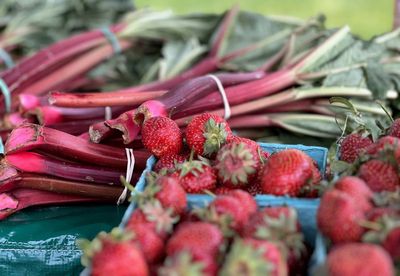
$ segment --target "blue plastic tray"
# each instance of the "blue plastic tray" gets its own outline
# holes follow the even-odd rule
[[[282,196],[262,195],[257,195],[255,198],[259,207],[271,206],[290,206],[297,209],[302,228],[306,235],[307,242],[313,245],[315,241],[315,237],[317,232],[316,221],[316,212],[319,205],[319,199],[310,199],[294,198]],[[316,161],[323,177],[325,174],[327,154],[327,149],[322,147],[307,146],[301,145],[288,145],[276,144],[260,143],[261,148],[270,153],[272,153],[286,149],[297,149],[303,151]],[[188,203],[189,207],[200,207],[205,205],[213,199],[210,195],[190,194],[188,196]],[[147,162],[146,168],[143,172],[135,188],[137,192],[142,192],[144,189],[146,184],[145,177],[146,173],[151,171],[156,161],[155,157],[150,157]],[[120,226],[124,227],[135,207],[135,203],[131,203],[124,216]]]

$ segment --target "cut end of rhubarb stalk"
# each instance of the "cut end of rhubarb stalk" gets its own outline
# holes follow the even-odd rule
[[[19,201],[11,195],[7,193],[3,193],[1,194],[0,195],[0,220],[2,220],[4,219],[13,213],[16,212],[19,204]]]
[[[147,119],[160,116],[167,117],[168,113],[164,104],[159,101],[153,100],[149,100],[151,101],[146,101],[146,102],[139,106],[134,115],[133,121],[134,120],[136,124],[141,126]]]
[[[24,151],[29,150],[29,144],[33,147],[37,144],[42,142],[41,133],[42,135],[42,126],[34,124],[26,124],[14,129],[11,133],[5,144],[5,150],[6,154],[18,152],[21,147]]]
[[[8,182],[16,179],[19,175],[18,171],[14,168],[10,166],[3,161],[2,161],[0,165],[0,186]]]
[[[90,126],[89,131],[90,140],[94,143],[99,143],[105,139],[111,136],[113,132],[114,131],[103,122],[100,122]]]
[[[138,135],[140,131],[141,127],[137,124],[134,121],[127,113],[124,113],[116,119],[114,120],[109,120],[105,122],[107,126],[108,126],[112,129],[118,130],[118,131],[122,132],[122,137],[125,145],[133,142]]]
[[[24,111],[31,110],[41,105],[39,98],[37,96],[29,94],[21,94],[17,97],[19,97],[20,108]]]

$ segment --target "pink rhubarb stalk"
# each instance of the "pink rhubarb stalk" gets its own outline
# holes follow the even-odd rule
[[[116,198],[112,200],[101,199],[92,197],[85,197],[74,195],[66,195],[54,193],[50,192],[24,188],[15,190],[11,193],[4,193],[0,194],[0,220],[3,220],[13,214],[17,212],[32,206],[55,205],[67,204],[86,203],[111,202],[115,202]]]
[[[20,153],[8,154],[3,158],[3,162],[15,168],[20,171],[25,172],[50,175],[66,179],[99,183],[114,185],[118,185],[120,176],[125,174],[125,171],[121,170],[89,165],[80,164],[63,161],[50,157],[31,152],[18,152]]]
[[[5,145],[5,150],[6,154],[11,154],[34,149],[38,149],[65,157],[79,162],[83,162],[110,167],[122,168],[126,168],[127,162],[125,149],[117,148],[106,145],[95,144],[81,138],[56,130],[42,126],[33,124],[26,124],[15,129],[11,132],[10,136]],[[143,151],[134,151],[135,161],[135,167],[143,169],[150,154]]]

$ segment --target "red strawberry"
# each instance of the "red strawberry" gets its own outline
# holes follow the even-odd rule
[[[241,206],[241,201],[234,197],[227,195],[217,196],[209,205],[208,208],[203,215],[203,220],[204,220],[219,224],[226,234],[230,235],[229,227],[235,230],[240,230],[247,222],[250,215],[246,208]]]
[[[395,120],[392,124],[389,131],[388,135],[393,136],[399,138],[400,138],[400,118],[399,118]]]
[[[257,151],[262,151],[260,145],[256,142],[250,139],[233,135],[228,138],[228,143],[243,143]]]
[[[269,241],[264,241],[246,238],[248,239],[236,239],[232,245],[230,250],[226,257],[225,262],[222,267],[220,274],[221,276],[240,275],[261,275],[282,276],[287,275],[287,266],[284,258],[279,246]]]
[[[208,275],[214,275],[218,267],[216,262],[219,251],[223,243],[223,235],[216,225],[205,222],[186,222],[188,223],[181,224],[169,240],[166,246],[166,252],[168,256],[175,256],[183,252],[188,252],[191,256],[193,261],[203,263],[204,267],[203,271]]]
[[[91,264],[91,275],[98,276],[107,276],[111,275],[120,276],[126,276],[130,275],[145,276],[149,275],[149,269],[142,253],[135,244],[131,242],[132,236],[124,232],[120,228],[115,228],[109,235],[104,232],[99,233],[97,237],[91,242],[84,240],[79,241],[79,244],[85,254],[82,258],[82,263],[86,266]]]
[[[211,190],[215,189],[217,182],[217,177],[214,169],[204,160],[189,160],[177,166],[177,171],[170,176],[178,178],[180,184],[184,189],[188,193],[202,193],[206,190]]]
[[[328,254],[327,262],[328,272],[330,276],[352,276],[356,275],[371,276],[394,276],[394,270],[391,259],[385,251],[379,246],[371,244],[355,243],[348,243],[336,247]]]
[[[358,176],[365,181],[371,190],[375,192],[388,191],[394,191],[399,185],[399,180],[397,172],[395,168],[390,164],[380,160],[370,160],[360,166],[358,173]]]
[[[312,176],[311,181],[303,187],[301,194],[301,196],[303,196],[309,198],[317,198],[321,190],[321,186],[320,183],[322,179],[319,169],[316,163],[317,162],[313,162],[312,171]]]
[[[156,163],[153,169],[156,172],[158,172],[163,169],[172,170],[174,169],[176,164],[182,163],[186,161],[187,156],[179,154],[172,154],[170,155],[165,155],[160,158]]]
[[[400,226],[398,226],[390,231],[387,235],[385,239],[382,244],[385,249],[390,255],[394,261],[400,263]]]
[[[208,156],[210,157],[218,151],[220,147],[226,143],[228,138],[232,135],[231,129],[226,121],[222,118],[216,115],[208,113],[204,113],[193,118],[193,119],[188,125],[186,129],[186,141],[190,148],[194,150],[196,154],[203,156]]]
[[[311,158],[303,152],[295,149],[287,149],[274,154],[269,158],[265,165],[260,179],[263,192],[267,194],[297,196],[301,193],[303,187],[310,181],[312,181],[313,173],[313,163]]]
[[[204,257],[200,260],[195,260],[190,253],[186,251],[182,251],[182,252],[170,257],[166,259],[163,266],[158,269],[157,273],[154,273],[154,275],[163,276],[169,276],[174,275],[178,276],[191,275],[195,276],[196,275],[206,276],[210,275],[211,276],[216,274],[211,272],[215,271],[216,262],[209,257]],[[210,273],[207,273],[204,268],[211,268]]]
[[[214,190],[214,194],[217,195],[224,195],[228,194],[231,190],[237,190],[232,188],[221,186],[219,187],[218,187]]]
[[[154,229],[148,228],[146,224],[131,224],[126,227],[127,231],[132,231],[134,234],[133,241],[137,241],[139,247],[142,251],[145,258],[147,262],[152,264],[158,262],[163,255],[164,249],[164,240],[156,233]]]
[[[250,193],[253,197],[254,196],[258,194],[263,194],[263,191],[259,182],[258,181],[254,182],[253,183],[253,184],[247,186],[249,187],[246,187],[246,191]]]
[[[154,230],[158,235],[164,239],[166,238],[168,233],[172,230],[174,224],[178,221],[178,217],[174,217],[172,209],[164,209],[158,200],[153,202],[148,202],[144,204],[134,211],[131,216],[127,223],[126,228],[134,229],[134,224],[140,224],[144,225],[149,229]]]
[[[321,199],[320,205],[317,212],[317,221],[320,231],[334,243],[358,241],[360,240],[364,230],[358,223],[365,219],[364,213],[355,200],[347,193],[334,189],[333,189],[326,192]]]
[[[148,178],[147,185],[144,191],[138,197],[137,201],[140,206],[150,201],[158,200],[164,209],[171,208],[175,214],[179,215],[183,214],[187,207],[186,192],[179,183],[178,179],[174,177],[162,176],[153,181]]]
[[[366,152],[369,154],[374,155],[381,151],[385,149],[385,147],[389,148],[391,145],[393,149],[399,149],[400,147],[400,139],[396,137],[390,136],[384,136],[377,141],[366,148]]]
[[[259,153],[256,149],[242,142],[239,143],[233,142],[223,146],[218,152],[215,167],[218,172],[218,179],[224,186],[237,188],[246,186],[252,183],[256,179],[261,163]]]
[[[347,176],[338,180],[335,184],[335,189],[340,190],[346,193],[352,197],[354,201],[358,204],[359,208],[364,212],[372,209],[373,207],[371,202],[373,194],[365,182],[361,179],[357,177],[351,176]]]
[[[355,133],[346,136],[342,141],[340,145],[340,159],[349,163],[353,163],[356,159],[361,151],[369,146],[373,143],[371,139],[368,137],[363,137],[361,134]]]
[[[287,256],[287,261],[291,275],[295,272],[302,270],[305,263],[303,259],[307,256],[306,248],[304,242],[304,238],[301,232],[300,226],[295,209],[288,207],[268,207],[260,211],[259,211],[252,215],[249,221],[242,231],[242,236],[247,237],[272,241],[281,242],[288,249]]]
[[[248,213],[250,215],[251,215],[257,211],[257,203],[255,200],[249,193],[242,190],[236,189],[229,191],[227,195],[235,198],[239,200],[241,207],[245,209]]]
[[[142,136],[142,140],[144,147],[157,157],[161,157],[165,155],[179,154],[183,146],[182,135],[178,125],[174,121],[169,118],[165,117],[153,117],[146,120],[143,125],[141,130]]]

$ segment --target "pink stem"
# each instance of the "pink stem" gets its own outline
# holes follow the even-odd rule
[[[118,185],[120,176],[125,174],[125,172],[121,170],[112,169],[96,166],[85,165],[73,163],[68,163],[64,161],[60,161],[53,158],[44,156],[33,152],[18,152],[20,153],[8,154],[5,157],[5,162],[10,165],[23,172],[25,172],[50,175],[66,179],[114,185]]]
[[[39,149],[51,153],[63,156],[71,160],[110,167],[121,168],[126,168],[127,162],[126,154],[124,149],[99,144],[95,144],[83,139],[57,130],[42,126],[33,124],[27,124],[13,130],[5,145],[5,150],[6,154],[11,154],[31,150],[35,150]],[[144,168],[147,160],[150,156],[149,152],[135,151],[135,168]]]
[[[0,194],[0,220],[4,220],[4,219],[13,214],[26,208],[34,206],[53,205],[69,204],[80,203],[87,203],[106,202],[110,202],[110,200],[108,200],[90,197],[85,197],[73,195],[68,195],[58,194],[50,192],[24,188],[15,190],[11,193],[4,193]],[[115,202],[115,199],[111,201],[111,202]]]

